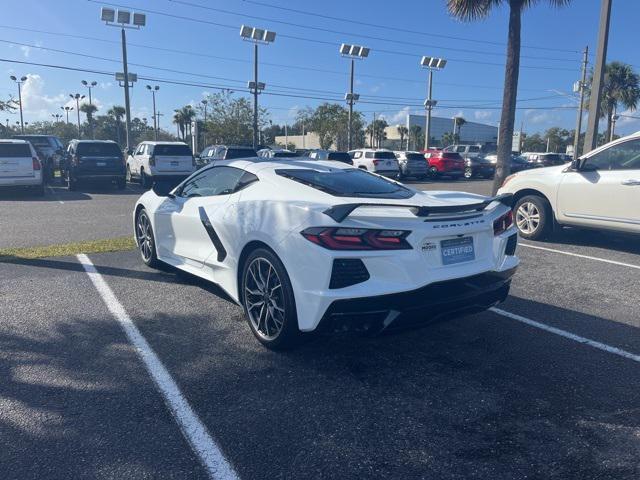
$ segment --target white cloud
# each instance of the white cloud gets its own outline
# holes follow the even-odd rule
[[[100,82],[98,86],[102,89],[104,90],[109,89],[115,85],[111,82]]]
[[[407,121],[407,116],[409,115],[410,111],[410,107],[405,107],[393,115],[389,118],[388,123],[394,125],[394,124],[398,124],[405,125]]]
[[[23,45],[19,47],[23,54],[25,58],[29,58],[31,50],[31,47]]]
[[[36,74],[28,74],[27,79],[22,86],[22,101],[25,114],[32,118],[39,120],[49,120],[52,112],[58,112],[61,106],[67,105],[75,107],[75,103],[69,97],[62,93],[52,96],[45,94],[44,89],[45,83],[41,76]]]
[[[301,108],[297,105],[295,105],[289,109],[287,113],[288,118],[295,119],[300,109]]]
[[[489,120],[493,116],[493,112],[492,111],[482,110],[478,110],[474,112],[474,118],[477,120],[481,121],[485,121]]]

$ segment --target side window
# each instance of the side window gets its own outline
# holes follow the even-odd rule
[[[610,147],[588,158],[584,164],[598,170],[623,170],[640,169],[640,139],[632,140]]]
[[[237,168],[223,166],[221,167],[215,167],[208,169],[190,180],[184,185],[181,191],[180,196],[188,198],[223,195],[231,194],[235,191],[237,186],[245,171]]]
[[[466,149],[466,147],[464,146],[459,146],[454,150],[458,153],[465,153]]]
[[[374,152],[368,152],[370,151],[366,152],[365,153],[365,158],[374,158]]]
[[[356,151],[353,158],[358,159],[362,157],[362,152],[360,151]]]
[[[469,152],[472,153],[476,153],[480,152],[480,147],[478,146],[470,146],[469,148]]]
[[[142,152],[144,148],[144,145],[139,145],[136,149],[134,153],[134,155],[142,155]]]

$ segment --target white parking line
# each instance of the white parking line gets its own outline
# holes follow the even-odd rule
[[[540,250],[547,251],[560,254],[597,261],[636,269],[640,269],[640,265],[636,265],[627,263],[610,260],[597,257],[579,254],[564,251],[560,250],[537,246],[531,245],[529,244],[519,243],[520,246]]]
[[[494,307],[489,310],[497,314],[528,325],[569,339],[622,357],[640,363],[640,355],[634,354],[624,350],[593,340],[580,336],[564,330],[541,323],[519,315]]]
[[[111,313],[119,323],[131,343],[134,347],[161,394],[187,440],[204,465],[211,479],[234,480],[239,478],[231,465],[226,459],[218,446],[181,392],[178,386],[153,350],[131,319],[122,305],[118,301],[110,287],[87,256],[79,253],[78,259]]]
[[[55,192],[51,186],[48,186],[48,188],[52,196],[54,196],[60,204],[64,204],[64,202],[60,200],[58,196]]]

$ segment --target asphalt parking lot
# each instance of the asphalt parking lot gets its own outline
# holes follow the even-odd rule
[[[113,297],[97,289],[79,257],[0,260],[0,371],[0,463],[6,479],[79,478],[211,478],[197,453],[198,445],[185,439],[171,410],[120,325],[129,319],[164,366],[198,420],[215,441],[215,454],[224,457],[233,470],[218,478],[267,479],[277,478],[532,479],[634,479],[640,477],[640,301],[640,243],[637,238],[567,229],[547,242],[520,242],[521,263],[508,300],[496,310],[386,336],[367,338],[347,336],[318,337],[292,352],[276,353],[262,349],[252,336],[240,310],[215,287],[173,270],[157,271],[145,268],[134,251],[88,255]],[[19,242],[14,230],[37,233],[38,219],[48,219],[60,228],[46,238],[97,238],[104,231],[130,234],[129,214],[140,190],[133,185],[131,191],[81,192],[88,197],[67,202],[55,187],[42,201],[0,199],[3,207],[0,222],[13,228],[0,230],[0,247]],[[458,189],[488,193],[489,181],[420,184],[419,188]]]

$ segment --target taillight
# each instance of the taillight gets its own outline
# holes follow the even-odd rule
[[[375,159],[372,161],[375,166],[376,166],[382,161],[380,160]]]
[[[156,165],[155,156],[150,156],[149,159],[149,164],[150,166],[154,166]]]
[[[330,250],[399,250],[412,249],[411,245],[406,241],[406,237],[412,232],[403,230],[386,230],[355,228],[316,227],[312,227],[300,232],[305,238],[314,243]]]
[[[33,169],[34,171],[38,171],[41,170],[41,164],[38,158],[36,157],[32,157],[32,161]]]
[[[504,232],[513,225],[513,214],[510,209],[508,212],[501,216],[493,222],[494,235],[499,235]]]

